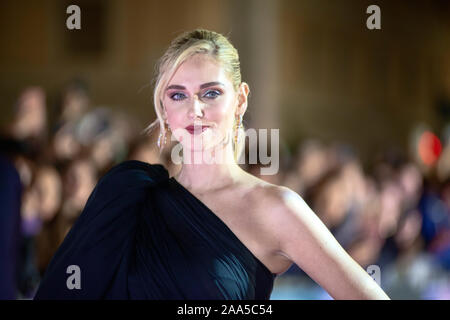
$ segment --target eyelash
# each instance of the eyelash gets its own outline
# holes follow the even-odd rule
[[[217,94],[213,97],[208,97],[206,98],[214,99],[221,95],[222,94],[221,91],[217,90],[208,90],[205,94],[204,96],[208,95],[209,93],[213,93]],[[181,93],[178,92],[171,95],[170,98],[175,101],[180,101],[184,99],[179,99],[173,98],[177,95],[183,95],[185,94]]]

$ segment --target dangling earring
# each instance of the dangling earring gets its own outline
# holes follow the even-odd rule
[[[161,141],[164,137],[164,140],[163,145],[164,147],[167,142],[166,129],[166,122],[164,122],[164,136],[161,131],[160,129],[160,132],[157,143],[159,149],[163,148],[161,146]]]
[[[237,157],[237,153],[239,136],[239,132],[242,125],[242,119],[243,115],[242,114],[238,116],[236,116],[235,127],[234,145],[234,150],[235,160]]]

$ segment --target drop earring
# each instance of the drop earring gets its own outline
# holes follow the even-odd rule
[[[157,143],[159,149],[160,149],[165,146],[166,142],[167,144],[166,127],[166,122],[164,122],[164,136],[163,134],[160,130],[160,132]],[[161,146],[161,142],[163,139],[163,146]]]
[[[238,116],[236,116],[235,127],[234,144],[234,154],[236,161],[237,155],[238,144],[239,138],[239,132],[242,125],[242,119],[243,115],[242,114]]]

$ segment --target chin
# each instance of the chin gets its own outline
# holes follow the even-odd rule
[[[209,144],[203,144],[205,145],[201,146],[196,145],[195,147],[192,145],[187,145],[189,146],[183,145],[183,149],[188,150],[186,151],[199,152],[204,152],[212,149],[214,147],[209,146]]]

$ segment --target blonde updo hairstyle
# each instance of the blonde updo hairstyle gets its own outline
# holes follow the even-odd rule
[[[164,54],[159,60],[155,69],[156,73],[153,97],[155,110],[157,117],[143,132],[149,133],[158,126],[163,137],[168,133],[164,124],[162,96],[165,88],[174,73],[181,64],[189,58],[196,54],[207,54],[214,58],[226,71],[232,82],[234,90],[237,92],[241,83],[241,76],[239,56],[237,51],[226,37],[216,32],[203,29],[195,29],[195,30],[183,33],[174,39]],[[245,139],[238,139],[237,147],[234,142],[234,133],[232,142],[237,154],[237,160],[244,148],[245,144]],[[243,124],[242,124],[237,137],[242,137],[245,129]],[[163,146],[159,151],[162,152]]]

